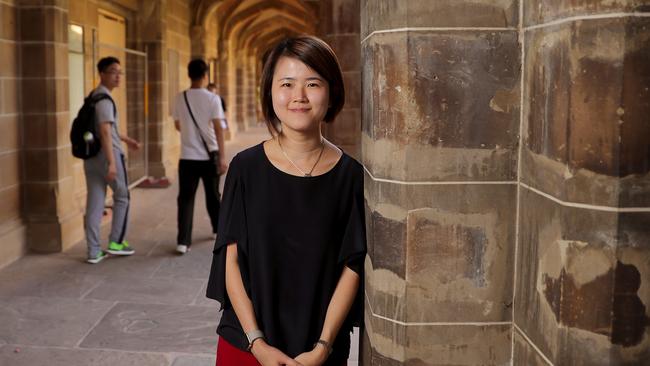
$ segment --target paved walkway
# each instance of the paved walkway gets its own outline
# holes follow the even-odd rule
[[[175,254],[177,185],[166,189],[136,189],[132,191],[131,219],[128,240],[137,251],[132,257],[110,257],[95,266],[85,263],[86,249],[84,240],[64,253],[45,255],[28,255],[0,271],[0,365],[23,366],[43,365],[52,366],[86,365],[189,366],[215,365],[214,353],[217,339],[215,330],[219,320],[218,303],[204,297],[212,256],[213,241],[205,207],[202,189],[198,192],[195,206],[194,241],[191,252],[183,257]],[[237,152],[269,137],[266,129],[258,128],[242,134],[226,145],[229,159]],[[352,352],[350,365],[356,365],[357,354]]]

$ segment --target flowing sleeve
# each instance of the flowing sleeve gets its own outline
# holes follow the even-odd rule
[[[363,187],[363,168],[357,162],[353,176],[352,193],[352,204],[348,219],[344,233],[343,240],[339,254],[339,263],[343,264],[358,274],[360,278],[360,283],[356,298],[348,316],[348,321],[355,326],[360,326],[363,321],[364,264],[366,253],[365,205]]]
[[[218,227],[218,233],[213,252],[213,258],[207,288],[206,296],[220,302],[222,310],[231,306],[227,293],[225,281],[226,251],[228,245],[237,243],[239,260],[246,255],[246,221],[244,201],[244,187],[241,175],[241,170],[240,163],[236,156],[231,163],[225,181],[223,198],[221,203]]]

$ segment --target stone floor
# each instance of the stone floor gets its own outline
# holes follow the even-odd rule
[[[201,188],[196,195],[193,248],[187,256],[175,255],[177,185],[164,189],[133,189],[132,194],[131,219],[128,240],[137,251],[132,257],[110,257],[95,266],[84,263],[86,252],[84,240],[62,254],[29,255],[0,270],[0,365],[21,366],[45,365],[52,366],[75,365],[200,366],[215,365],[214,353],[217,339],[215,330],[219,320],[218,303],[205,297],[213,243]],[[267,138],[265,129],[257,128],[242,134],[226,145],[228,157]],[[349,365],[357,365],[357,351],[352,351]],[[353,350],[358,348],[357,332],[355,332]]]

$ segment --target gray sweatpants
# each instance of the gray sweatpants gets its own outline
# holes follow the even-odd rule
[[[101,249],[100,242],[100,226],[105,203],[107,184],[111,187],[113,194],[113,213],[111,231],[108,240],[120,243],[124,240],[127,228],[129,205],[129,198],[128,182],[124,156],[120,151],[113,149],[117,172],[116,179],[111,182],[106,181],[106,176],[108,169],[108,163],[102,150],[95,156],[84,161],[84,169],[87,187],[87,199],[85,221],[85,231],[89,257],[95,257]]]

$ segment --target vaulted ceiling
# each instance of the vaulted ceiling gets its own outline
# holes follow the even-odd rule
[[[315,34],[317,25],[318,1],[298,0],[196,0],[193,4],[193,26],[203,26],[207,31],[209,22],[216,21],[217,27],[217,47],[219,54],[223,54],[227,49],[241,51],[259,57],[275,42],[286,36],[300,34]]]

